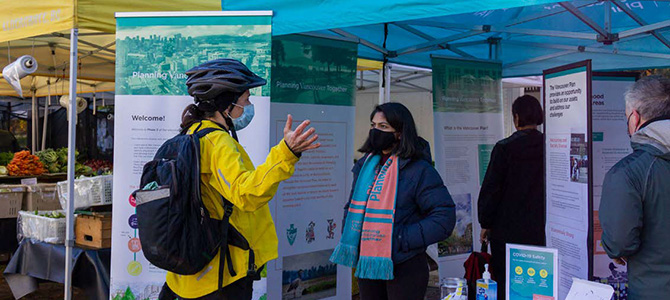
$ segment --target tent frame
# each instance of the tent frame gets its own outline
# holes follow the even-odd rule
[[[627,5],[620,0],[599,0],[576,6],[569,2],[561,2],[557,3],[564,9],[557,11],[540,13],[521,20],[517,20],[495,24],[470,25],[466,24],[454,24],[425,20],[413,20],[388,23],[425,40],[424,42],[394,50],[386,48],[342,29],[329,29],[330,32],[349,39],[355,39],[362,45],[383,55],[384,59],[390,59],[405,55],[425,52],[440,49],[446,49],[463,58],[470,59],[474,56],[459,48],[482,44],[489,44],[489,59],[498,59],[504,44],[560,50],[559,52],[508,63],[503,67],[515,67],[579,52],[611,54],[616,55],[670,59],[670,53],[634,51],[607,50],[599,47],[618,41],[652,36],[670,50],[670,40],[662,35],[659,31],[670,27],[670,20],[650,24],[630,9]],[[512,26],[553,16],[562,13],[567,13],[572,15],[590,28],[594,32],[578,32],[516,28]],[[580,41],[591,41],[595,44],[567,45],[513,41],[508,38],[513,34],[564,38]],[[639,27],[614,33],[612,29],[611,14],[614,9],[621,11],[637,23]],[[603,2],[604,26],[584,14],[580,8]],[[437,37],[423,31],[415,26],[421,26],[460,31],[459,33],[441,37]],[[454,42],[485,33],[498,33],[492,38],[458,43]],[[332,35],[320,33],[309,33],[324,37],[332,37]],[[656,2],[670,2],[670,0],[656,0]],[[519,7],[517,14],[521,11]]]

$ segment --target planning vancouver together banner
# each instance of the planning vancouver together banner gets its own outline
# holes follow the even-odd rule
[[[480,230],[477,219],[476,203],[483,178],[487,169],[493,147],[503,136],[502,91],[502,67],[500,63],[489,61],[475,61],[432,57],[433,73],[433,89],[435,148],[434,158],[436,167],[456,204],[457,223],[453,233],[447,240],[437,243],[441,277],[462,277],[462,265],[478,240],[473,238],[479,235]]]
[[[547,247],[558,249],[559,263],[558,271],[559,283],[559,300],[564,300],[572,283],[572,278],[589,279],[591,239],[590,233],[592,201],[590,187],[592,183],[592,169],[591,124],[590,120],[591,108],[591,65],[589,60],[544,71],[545,145],[546,218]]]
[[[294,128],[304,120],[309,118],[319,137],[320,148],[303,154],[297,165],[293,177],[281,184],[275,197],[270,203],[279,239],[279,258],[268,264],[268,299],[289,299],[304,300],[327,299],[343,299],[351,297],[351,270],[328,261],[341,236],[344,206],[348,200],[352,180],[354,123],[355,111],[355,81],[357,58],[357,43],[296,35],[289,35],[273,38],[272,77],[272,106],[270,140],[273,145],[282,140],[287,114],[293,114]]]
[[[115,168],[113,198],[113,214],[110,298],[114,300],[121,299],[156,299],[165,281],[166,272],[153,266],[144,258],[138,235],[134,200],[130,195],[138,186],[144,164],[151,160],[163,142],[179,133],[182,110],[194,101],[187,93],[185,71],[201,63],[218,58],[232,58],[240,60],[258,75],[270,81],[271,53],[271,12],[218,12],[196,13],[185,12],[181,13],[117,13],[115,123],[114,158]],[[250,100],[256,107],[257,114],[249,126],[240,132],[240,141],[256,165],[264,160],[269,150],[270,85],[252,89]],[[265,283],[264,279],[253,286],[256,292],[254,299],[264,297]]]

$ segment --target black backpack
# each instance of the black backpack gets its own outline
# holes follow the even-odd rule
[[[183,132],[167,141],[159,148],[153,160],[147,163],[144,167],[139,190],[133,193],[136,200],[136,211],[140,241],[144,255],[150,263],[162,269],[181,275],[191,275],[201,271],[221,250],[219,270],[219,288],[222,287],[224,259],[232,262],[228,244],[250,251],[248,275],[257,279],[256,267],[254,263],[254,256],[248,242],[233,226],[229,226],[229,220],[234,205],[221,196],[224,209],[224,215],[222,220],[211,218],[207,209],[202,201],[200,187],[200,139],[211,132],[222,129],[207,128],[199,131],[197,127],[194,134],[188,135]],[[237,276],[231,262],[228,267],[231,276]],[[155,182],[154,188],[143,190],[144,187]]]

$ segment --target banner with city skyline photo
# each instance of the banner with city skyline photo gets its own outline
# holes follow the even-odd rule
[[[135,200],[130,194],[139,187],[140,178],[144,164],[153,159],[156,151],[165,141],[179,133],[182,113],[185,107],[194,102],[187,92],[185,71],[207,61],[220,58],[236,59],[247,65],[252,71],[270,82],[271,51],[271,12],[173,12],[153,13],[117,13],[116,52],[116,74],[114,164],[115,168],[113,195],[113,215],[110,296],[112,300],[137,300],[157,299],[166,278],[166,272],[150,264],[144,257],[137,230],[137,218],[135,214]],[[255,105],[256,115],[250,125],[239,132],[240,142],[256,165],[264,160],[269,150],[270,84],[250,90],[250,101]],[[254,299],[265,299],[266,282],[265,278],[254,283]]]

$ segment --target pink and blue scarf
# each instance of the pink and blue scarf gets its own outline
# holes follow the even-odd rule
[[[356,268],[355,276],[359,278],[382,280],[393,280],[393,263],[391,255],[392,251],[393,227],[398,177],[398,160],[397,156],[391,156],[380,169],[379,166],[381,155],[368,155],[359,174],[353,193],[344,227],[343,235],[330,260],[335,263],[350,267]]]

